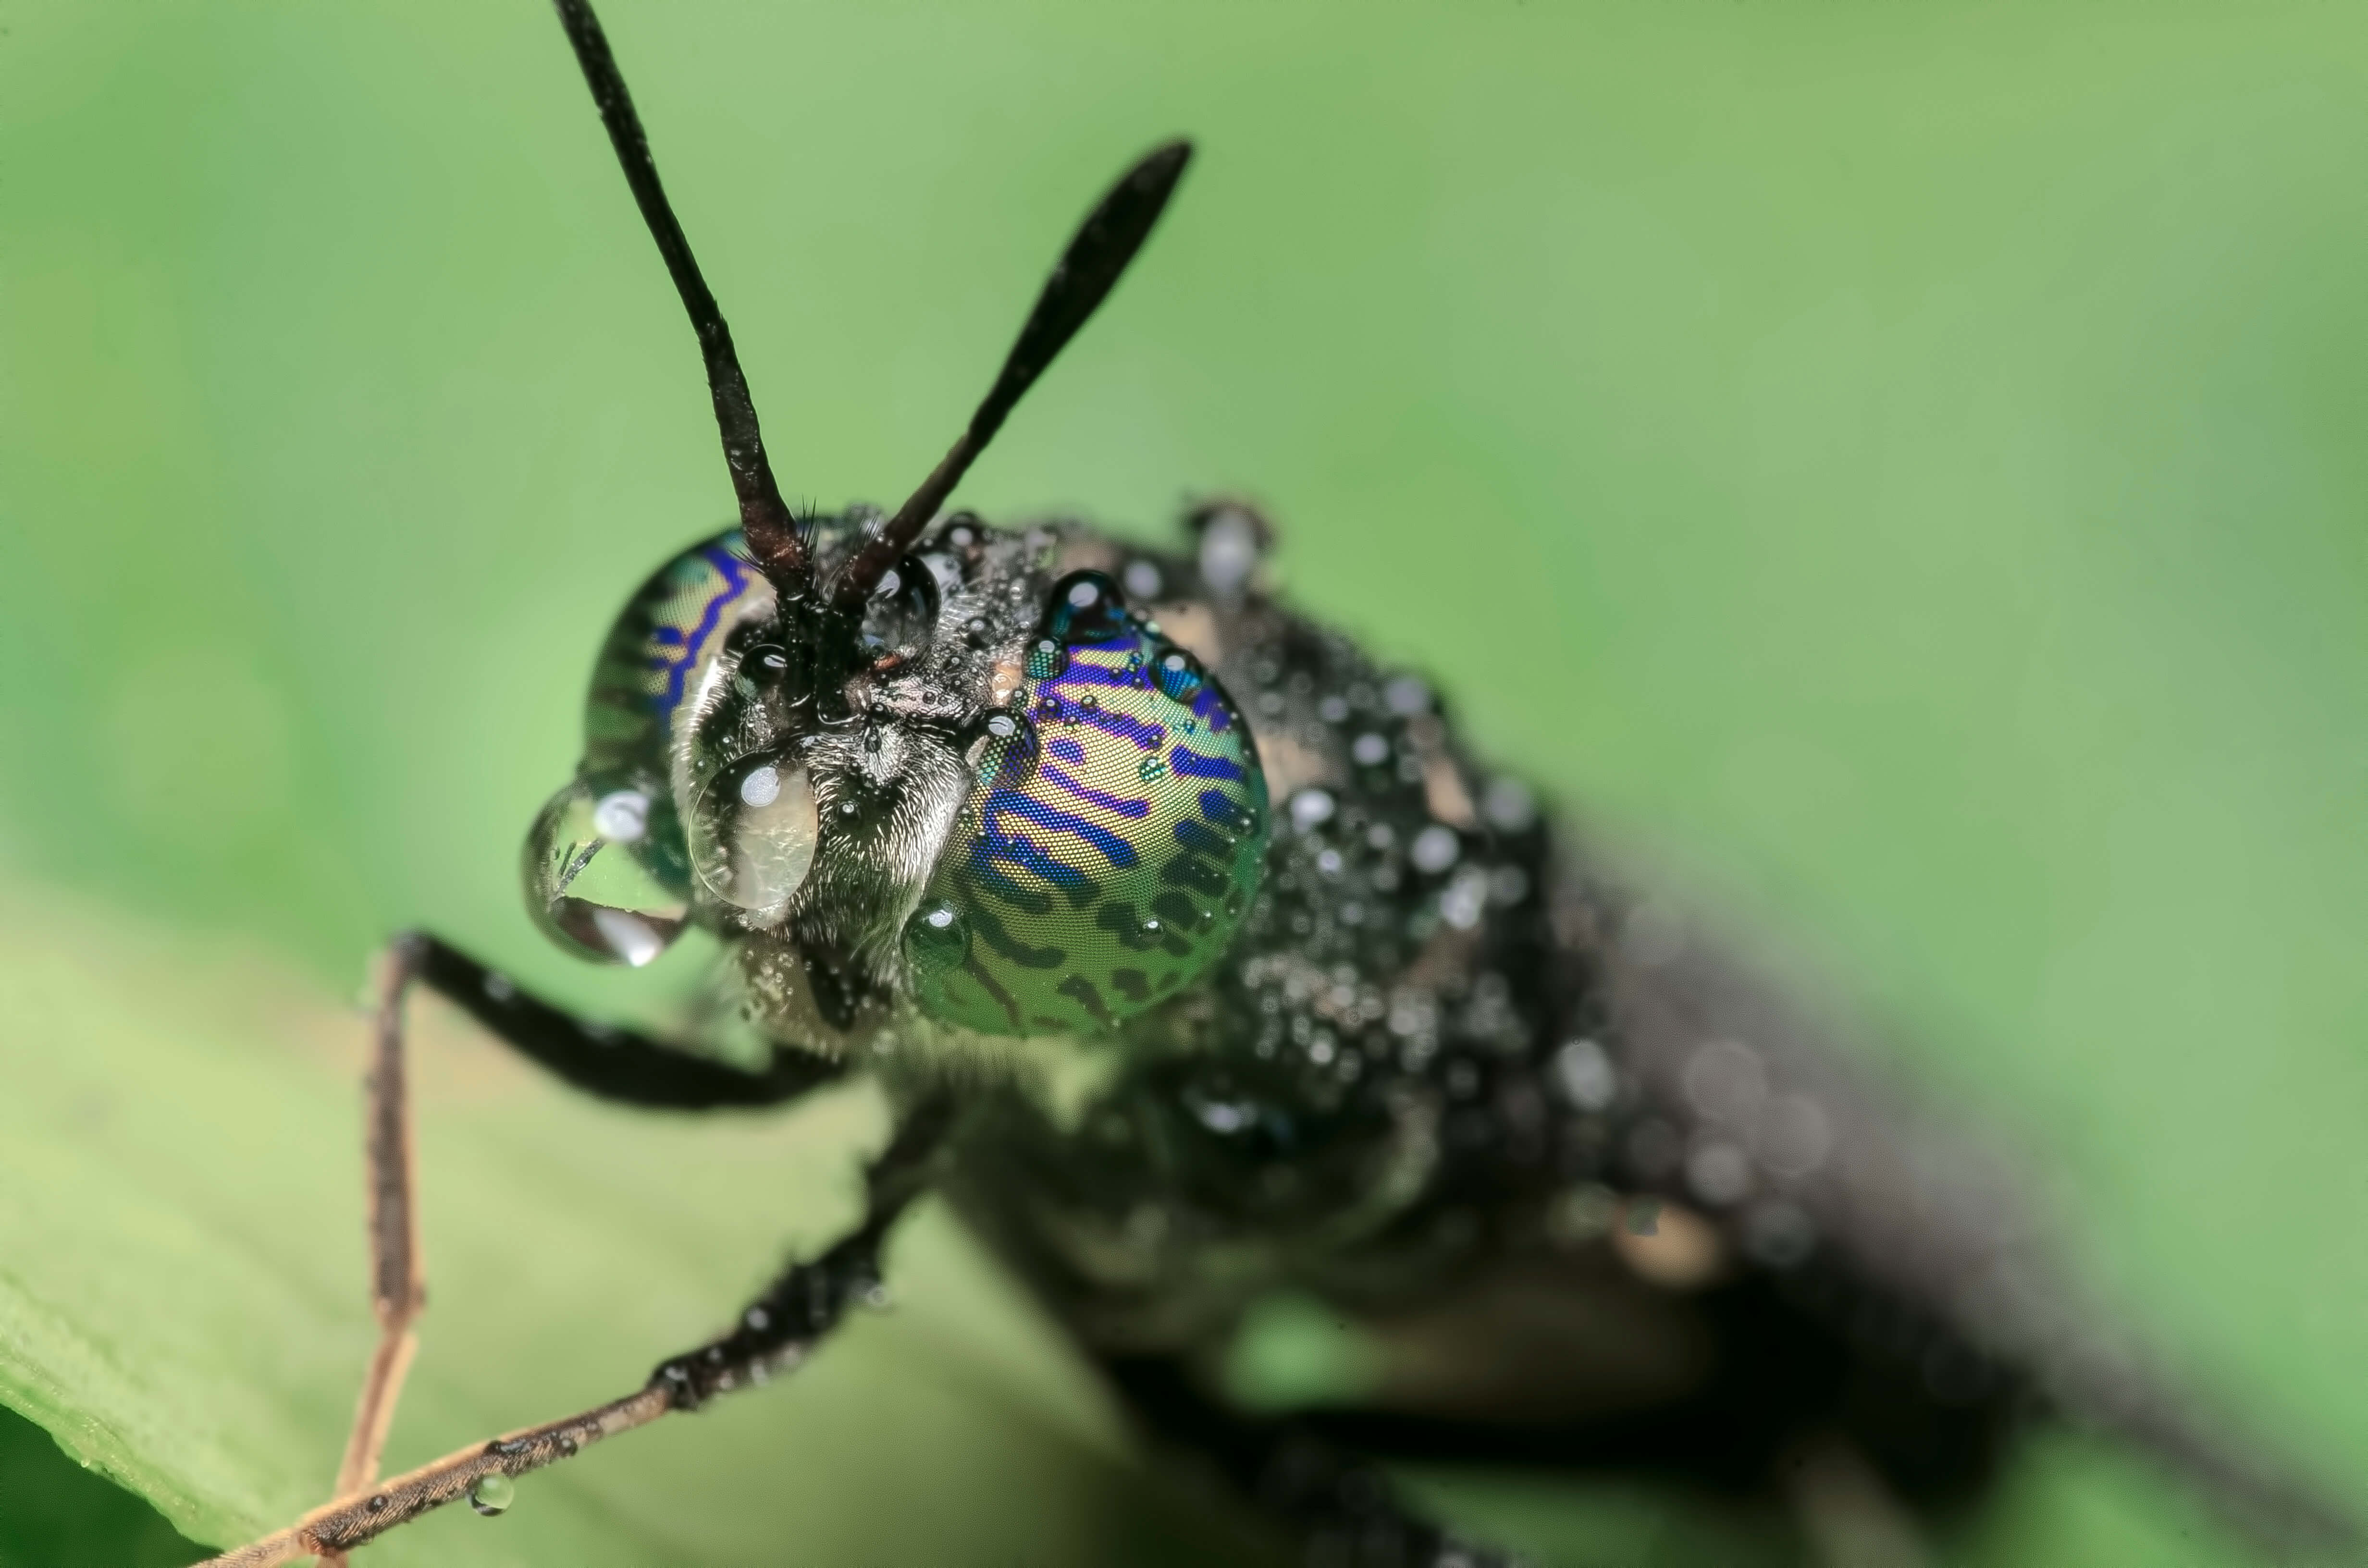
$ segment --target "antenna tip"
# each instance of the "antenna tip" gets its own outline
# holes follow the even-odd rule
[[[1144,221],[1146,230],[1173,192],[1194,152],[1194,145],[1189,138],[1177,137],[1157,143],[1133,165],[1105,199],[1104,210],[1114,201],[1148,212]]]

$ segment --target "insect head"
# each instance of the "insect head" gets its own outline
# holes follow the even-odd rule
[[[1266,846],[1267,791],[1249,729],[1215,678],[1094,571],[1052,576],[1045,534],[998,534],[961,513],[931,528],[948,494],[1026,389],[1100,301],[1148,233],[1190,157],[1185,142],[1155,148],[1108,193],[1071,242],[988,395],[945,459],[897,513],[794,517],[779,497],[728,331],[688,251],[597,33],[577,44],[610,78],[594,95],[700,336],[742,521],[666,562],[629,600],[602,644],[588,698],[582,764],[532,824],[522,862],[529,909],[549,935],[580,957],[646,964],[694,924],[726,937],[774,1031],[833,1050],[829,1036],[906,1000],[943,1024],[996,1035],[1105,1030],[1184,988],[1223,953],[1255,892]]]

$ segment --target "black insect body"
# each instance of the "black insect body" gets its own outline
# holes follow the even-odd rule
[[[728,333],[666,204],[629,99],[587,5],[558,6],[632,188],[697,327],[742,518],[669,562],[628,601],[595,673],[582,766],[533,825],[524,861],[531,911],[554,938],[589,958],[640,965],[695,925],[726,943],[736,1000],[771,1051],[761,1069],[574,1018],[431,936],[398,939],[386,966],[370,1120],[376,1302],[383,1331],[331,1506],[216,1562],[260,1565],[342,1551],[456,1497],[496,1508],[508,1478],[795,1364],[879,1289],[882,1240],[916,1197],[939,1192],[1039,1293],[1159,1442],[1197,1453],[1272,1515],[1314,1562],[1472,1564],[1504,1560],[1402,1507],[1376,1466],[1408,1458],[1650,1470],[1801,1503],[1816,1540],[1862,1540],[1974,1494],[2016,1427],[2048,1413],[2110,1428],[2158,1453],[2265,1537],[2341,1540],[2348,1526],[2240,1449],[2208,1437],[2061,1283],[2001,1171],[1908,1115],[1851,1070],[1830,1028],[1620,883],[1514,779],[1474,764],[1429,688],[1269,597],[1259,574],[1267,524],[1234,502],[1200,507],[1176,551],[1141,550],[1067,522],[1000,529],[942,504],[1021,393],[1103,298],[1156,222],[1190,155],[1179,142],[1139,162],[1085,222],[962,440],[899,511],[795,518],[779,497]],[[677,1110],[776,1105],[858,1070],[880,1078],[898,1113],[856,1233],[786,1272],[713,1343],[667,1360],[633,1393],[373,1484],[422,1295],[413,1246],[401,1009],[415,981],[454,999],[500,1039],[595,1095]],[[1242,1410],[1221,1392],[1225,1349],[1263,1302],[1311,1298],[1371,1351],[1367,1371],[1283,1413]]]

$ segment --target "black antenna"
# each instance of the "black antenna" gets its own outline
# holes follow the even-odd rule
[[[973,415],[967,428],[918,489],[843,567],[831,585],[830,597],[843,611],[858,609],[887,570],[909,549],[1022,395],[1100,304],[1144,243],[1172,194],[1193,151],[1189,141],[1175,140],[1157,146],[1132,167],[1090,211],[1053,270],[991,390]]]
[[[802,597],[811,578],[804,547],[768,464],[750,393],[724,320],[702,276],[663,189],[643,131],[602,29],[587,0],[553,0],[635,199],[697,331],[721,437],[739,508],[743,532],[754,558],[788,597]]]

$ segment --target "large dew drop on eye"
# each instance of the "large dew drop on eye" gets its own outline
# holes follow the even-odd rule
[[[654,878],[635,850],[651,830],[652,800],[640,790],[621,789],[600,792],[580,775],[552,796],[533,823],[524,846],[521,869],[527,903],[538,925],[563,947],[592,960],[640,967],[656,958],[679,936],[689,920],[686,902]]]
[[[785,757],[760,756],[742,759],[720,771],[701,791],[689,831],[692,865],[701,885],[712,897],[753,915],[760,923],[779,918],[808,873],[815,853],[819,824],[815,796],[803,765]]]

